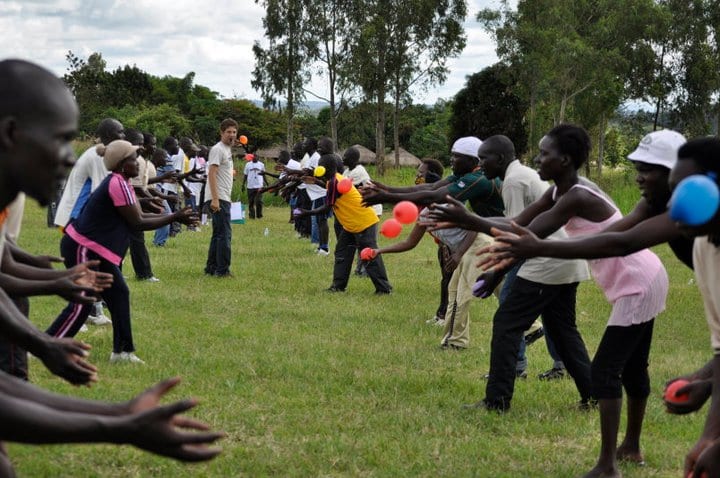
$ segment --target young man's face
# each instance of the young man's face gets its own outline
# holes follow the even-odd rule
[[[157,141],[155,137],[151,136],[144,144],[144,148],[145,156],[148,157],[152,158],[156,150],[157,145]]]
[[[482,169],[485,176],[489,179],[493,179],[504,176],[504,166],[501,164],[503,159],[501,154],[494,150],[492,146],[485,143],[483,143],[480,148],[478,154],[479,160],[479,164]]]
[[[176,139],[172,139],[174,140],[170,142],[166,145],[166,150],[169,155],[173,156],[179,153],[179,147],[178,143]]]
[[[457,176],[461,176],[472,172],[476,165],[477,165],[477,161],[472,157],[464,154],[452,153],[450,160],[453,174]]]
[[[221,132],[221,142],[226,145],[231,147],[234,142],[237,136],[237,128],[231,126],[222,131]]]
[[[71,142],[76,135],[79,115],[77,107],[69,91],[58,87],[53,102],[53,111],[25,124],[18,124],[12,135],[14,143],[10,152],[9,168],[11,176],[19,191],[25,192],[45,207],[55,195],[59,185],[64,179],[76,161]]]

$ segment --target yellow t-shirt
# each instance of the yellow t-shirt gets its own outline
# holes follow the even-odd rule
[[[337,190],[338,182],[345,178],[337,172],[335,178],[327,183],[327,189],[326,204],[331,205],[336,218],[345,230],[352,233],[359,233],[380,221],[373,209],[362,205],[362,197],[358,190],[353,185],[347,193],[342,194]]]

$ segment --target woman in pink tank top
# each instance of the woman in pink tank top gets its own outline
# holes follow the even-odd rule
[[[664,310],[668,286],[667,274],[659,258],[648,249],[625,256],[590,260],[589,265],[594,278],[613,307],[605,332],[592,363],[593,393],[600,405],[602,445],[597,465],[585,477],[620,477],[617,459],[643,463],[643,456],[640,447],[640,436],[650,385],[647,366],[652,336],[654,318]],[[579,168],[586,162],[590,148],[589,137],[583,129],[572,125],[560,125],[549,132],[540,142],[540,155],[535,159],[541,179],[555,181],[555,187],[549,190],[553,207],[535,218],[542,229],[542,222],[566,221],[565,229],[569,236],[596,234],[623,217],[610,198],[593,183],[578,175]],[[626,435],[622,444],[617,448],[617,436],[620,420],[623,386],[628,398]],[[521,252],[512,250],[521,258]],[[529,229],[535,230],[532,222]]]

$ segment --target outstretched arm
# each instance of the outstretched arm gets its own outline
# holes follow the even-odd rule
[[[417,224],[415,225],[407,237],[402,241],[376,250],[376,254],[395,253],[401,253],[415,248],[422,238],[426,230],[424,226]]]
[[[39,444],[56,443],[94,443],[101,442],[133,445],[144,450],[183,461],[201,461],[211,459],[222,450],[215,448],[208,448],[210,444],[225,435],[221,433],[210,432],[207,424],[179,415],[198,404],[193,400],[186,400],[163,406],[156,404],[162,395],[178,382],[176,378],[150,388],[131,402],[138,406],[134,409],[127,409],[124,413],[82,412],[54,407],[59,398],[37,392],[44,397],[45,402],[22,399],[23,394],[9,395],[0,391],[0,418],[4,426],[0,429],[0,440]],[[73,405],[87,404],[88,408],[97,410],[103,406],[99,403],[76,400]],[[178,427],[197,430],[197,434],[181,431]],[[21,392],[29,393],[34,386],[28,384]],[[113,404],[107,404],[108,410],[113,408]],[[113,411],[122,410],[122,405]]]

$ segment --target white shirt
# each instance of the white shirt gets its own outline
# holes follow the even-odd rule
[[[543,181],[535,170],[521,164],[518,160],[514,160],[507,167],[501,193],[505,207],[506,217],[514,218],[528,206],[540,198],[550,186],[547,182]],[[590,276],[586,260],[573,260],[542,257],[527,259],[520,268],[517,275],[522,278],[531,281],[544,284],[566,284],[588,280]],[[568,237],[563,228],[562,228],[546,237],[550,239],[563,239]]]
[[[712,347],[715,355],[720,354],[720,249],[710,242],[707,236],[696,238],[694,242],[693,257],[694,271],[698,287],[702,295],[706,319],[710,332]]]
[[[346,167],[342,175],[352,180],[354,186],[358,187],[367,183],[371,181],[369,174],[366,169],[362,165],[358,164],[355,168],[351,170]],[[383,211],[383,207],[382,204],[378,204],[370,207],[375,211],[376,215],[381,216]]]
[[[91,182],[90,191],[94,191],[109,173],[105,168],[102,157],[96,153],[95,146],[92,146],[82,154],[68,176],[61,200],[58,205],[54,221],[57,226],[65,227],[70,220],[71,214],[76,202],[85,183],[89,178]]]
[[[247,189],[259,189],[263,187],[264,183],[264,176],[259,173],[266,171],[265,170],[265,164],[258,160],[257,162],[253,161],[248,161],[245,166],[244,171],[244,175],[247,176],[246,185]]]
[[[186,184],[190,191],[192,195],[199,199],[203,187],[203,183],[199,182],[186,180]],[[197,156],[189,159],[189,170],[195,169],[197,167],[198,170],[204,170],[205,166],[205,162],[203,158]],[[200,177],[202,173],[196,175],[192,175],[191,178]]]
[[[327,193],[326,189],[316,184],[304,184],[305,188],[307,191],[309,198],[313,201],[321,198],[326,197]],[[316,151],[309,159],[305,167],[314,170],[318,166],[318,162],[320,158],[320,154]]]
[[[216,182],[217,186],[218,199],[221,200],[231,202],[231,196],[233,180],[233,164],[231,147],[221,142],[219,142],[211,148],[207,165],[208,174],[212,170],[213,166],[217,166]],[[211,193],[209,179],[205,187],[205,201],[213,200]]]

